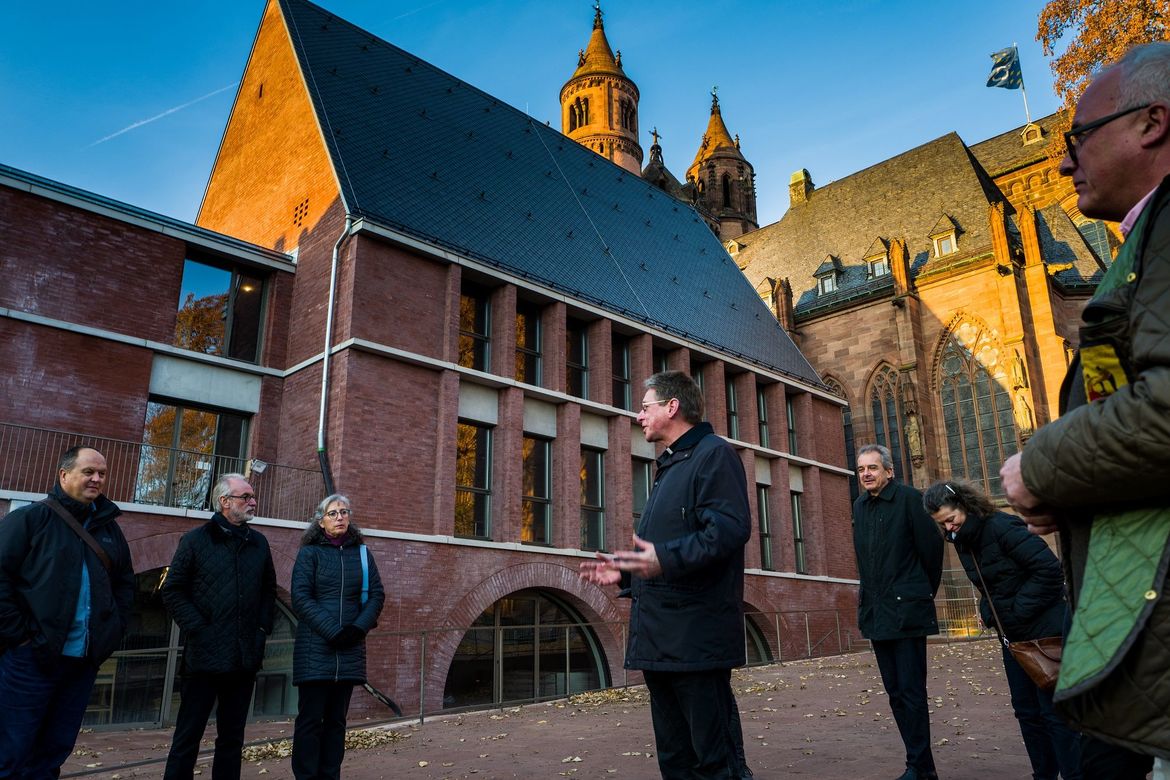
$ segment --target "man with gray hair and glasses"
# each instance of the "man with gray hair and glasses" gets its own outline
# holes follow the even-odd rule
[[[580,577],[596,585],[620,585],[631,600],[625,667],[642,671],[648,688],[660,772],[663,779],[720,780],[752,776],[741,755],[742,733],[730,681],[731,669],[745,663],[743,616],[744,547],[750,536],[750,513],[744,465],[736,451],[703,420],[703,392],[689,375],[676,371],[664,371],[649,377],[638,417],[646,441],[662,443],[653,486],[633,538],[634,549],[602,554],[580,565]]]
[[[263,661],[266,638],[273,629],[276,587],[274,567],[267,539],[247,523],[253,519],[257,505],[255,493],[244,475],[231,472],[220,477],[212,490],[212,506],[217,510],[208,522],[186,533],[180,540],[162,588],[163,601],[185,636],[181,701],[164,776],[168,780],[191,780],[202,737],[213,708],[216,712],[217,734],[211,774],[213,780],[239,779],[244,732],[256,675]]]
[[[1055,695],[1056,710],[1083,734],[1082,767],[1086,779],[1144,779],[1157,756],[1170,757],[1170,593],[1170,494],[1165,483],[1170,472],[1170,41],[1137,46],[1095,76],[1078,103],[1059,172],[1072,178],[1083,216],[1119,222],[1125,240],[1082,315],[1078,350],[1061,389],[1061,417],[1038,430],[1020,453],[1009,458],[1000,469],[1006,496],[1038,535],[1058,530],[1073,609],[1073,624],[1066,634],[1062,667]]]

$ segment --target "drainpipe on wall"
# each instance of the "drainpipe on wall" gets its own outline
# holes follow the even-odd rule
[[[333,248],[332,255],[323,358],[317,450],[318,458],[324,482],[326,495],[331,495],[336,491],[326,446],[326,419],[328,403],[328,390],[335,294],[340,248],[341,244],[350,234],[354,218],[347,213],[344,227]]]

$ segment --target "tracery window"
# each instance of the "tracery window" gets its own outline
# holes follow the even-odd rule
[[[964,322],[954,332],[945,345],[940,363],[940,399],[951,471],[952,475],[968,479],[984,488],[990,495],[1002,495],[999,469],[1004,460],[1019,450],[1019,446],[1006,367],[1000,359],[1001,351],[987,330],[971,322]]]
[[[905,484],[912,485],[912,470],[909,463],[903,427],[904,415],[898,373],[893,367],[886,365],[879,370],[872,381],[870,397],[874,428],[874,438],[876,442],[885,446],[890,450],[894,465],[895,476]]]

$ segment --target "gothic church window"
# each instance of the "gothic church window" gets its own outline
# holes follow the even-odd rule
[[[970,322],[964,322],[947,341],[941,358],[939,383],[941,407],[952,476],[965,478],[981,486],[992,495],[1002,495],[999,468],[1003,461],[1020,449],[1007,378],[998,360],[999,351],[987,330]]]
[[[731,193],[732,189],[730,176],[726,173],[721,176],[722,192],[722,204],[724,208],[731,208]]]
[[[870,395],[871,412],[873,416],[874,440],[890,449],[894,466],[895,476],[906,484],[913,485],[912,472],[909,462],[903,427],[904,413],[902,402],[901,386],[897,371],[887,364],[879,370],[872,381]]]

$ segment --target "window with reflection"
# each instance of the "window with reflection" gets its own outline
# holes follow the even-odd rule
[[[795,568],[796,573],[803,574],[808,574],[806,561],[805,538],[803,528],[802,505],[801,500],[802,496],[800,492],[790,491]]]
[[[551,542],[551,524],[552,516],[551,493],[552,445],[551,440],[525,435],[522,444],[522,496],[521,541],[526,543],[547,544]]]
[[[455,516],[454,529],[455,536],[488,539],[491,534],[490,514],[491,484],[491,427],[468,421],[460,421],[457,427]]]
[[[587,323],[569,317],[566,322],[566,366],[568,393],[579,398],[588,398],[588,356]]]
[[[459,365],[464,367],[486,372],[490,370],[490,295],[487,290],[471,283],[463,282],[460,299],[459,344]]]
[[[859,496],[859,485],[856,470],[856,448],[850,406],[846,405],[841,408],[844,437],[846,465],[850,469],[849,484],[851,502]],[[830,391],[835,395],[847,401],[849,401],[842,386],[838,381],[830,377],[826,377],[824,381]]]
[[[635,531],[640,530],[640,520],[646,503],[653,485],[653,467],[655,463],[651,460],[635,457],[632,460],[632,489],[633,527]]]
[[[788,449],[790,454],[794,455],[798,455],[798,438],[797,423],[794,400],[792,396],[785,394],[786,419],[788,430]]]
[[[652,347],[652,368],[654,373],[660,373],[669,370],[668,359],[669,350],[663,347],[657,346]]]
[[[542,377],[542,347],[541,308],[530,302],[518,301],[516,316],[516,354],[515,377],[517,381],[540,386]]]
[[[595,633],[569,605],[548,592],[533,589],[517,591],[487,608],[464,635],[456,651],[447,674],[443,707],[450,708],[525,702],[556,698],[603,687],[609,683],[603,654]]]
[[[580,483],[581,487],[581,550],[605,550],[605,507],[604,484],[604,451],[592,448],[582,448],[581,455]]]
[[[998,366],[998,349],[984,328],[966,322],[946,343],[940,364],[940,400],[952,476],[965,478],[981,486],[991,495],[1003,495],[999,469],[1003,461],[1018,451],[1020,444],[1014,418],[1011,395],[1007,388],[1008,378],[1001,373],[996,377],[987,365]]]
[[[886,364],[875,375],[871,384],[870,401],[873,418],[876,443],[886,446],[890,451],[894,465],[895,477],[906,484],[913,485],[913,473],[909,463],[903,428],[904,417],[902,404],[901,385],[897,371]]]
[[[761,567],[765,570],[774,570],[772,548],[772,537],[769,498],[769,485],[757,484],[758,523],[759,527],[759,540],[761,552]]]
[[[612,403],[615,407],[626,410],[633,410],[633,399],[630,360],[630,339],[626,336],[619,334],[614,334],[612,338],[611,356],[612,362],[611,368],[612,376]]]
[[[727,425],[729,439],[740,440],[738,407],[734,377],[728,377],[725,382],[726,394]]]
[[[255,271],[226,265],[222,266],[187,258],[184,268],[175,326],[174,346],[197,352],[256,363],[259,355],[264,294],[264,277]]]
[[[759,442],[761,447],[770,448],[769,434],[768,409],[765,391],[763,387],[757,387],[756,394],[757,410],[759,434]]]
[[[148,402],[135,493],[136,503],[210,510],[210,490],[221,474],[244,472],[249,415],[153,400]]]

